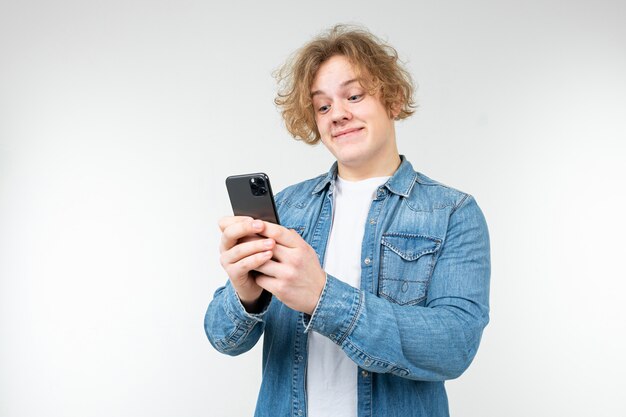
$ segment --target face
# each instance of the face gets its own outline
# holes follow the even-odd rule
[[[377,96],[368,94],[357,79],[352,65],[345,56],[334,56],[321,65],[312,83],[311,91],[317,127],[323,143],[338,161],[339,175],[348,180],[355,180],[378,176],[392,175],[400,161],[396,145],[394,119],[397,114],[390,114]]]

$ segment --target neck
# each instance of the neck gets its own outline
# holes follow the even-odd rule
[[[392,176],[395,172],[401,163],[401,159],[398,153],[396,152],[392,155],[384,159],[379,164],[362,164],[359,166],[349,166],[338,163],[338,175],[342,178],[349,181],[358,181],[370,178],[377,177]]]

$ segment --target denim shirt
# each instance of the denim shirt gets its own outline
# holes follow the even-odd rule
[[[355,288],[329,274],[317,305],[312,315],[294,311],[272,296],[259,314],[248,314],[229,281],[216,291],[205,316],[205,330],[211,344],[220,352],[235,356],[250,350],[263,334],[263,373],[255,417],[293,416],[300,417],[307,415],[306,377],[308,332],[315,331],[333,340],[358,367],[358,417],[449,416],[448,403],[443,381],[458,377],[468,368],[477,351],[483,329],[488,324],[490,263],[488,230],[483,214],[472,196],[441,184],[414,170],[403,155],[401,164],[392,177],[380,187],[370,207],[361,248],[361,288]],[[276,195],[276,203],[282,225],[297,231],[316,252],[322,266],[332,221],[332,196],[337,170],[336,162],[328,173],[289,187]]]

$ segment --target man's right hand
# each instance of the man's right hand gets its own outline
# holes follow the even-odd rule
[[[275,246],[275,240],[261,237],[257,234],[265,228],[262,221],[243,216],[229,216],[219,220],[219,225],[222,235],[220,246],[220,263],[227,274],[243,305],[249,311],[254,311],[257,302],[263,292],[263,288],[256,284],[253,271],[272,258],[273,254],[272,250]]]

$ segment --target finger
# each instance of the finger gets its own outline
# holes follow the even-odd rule
[[[255,281],[260,287],[275,295],[279,292],[278,291],[279,280],[270,276],[264,274],[260,274],[255,277]]]
[[[288,262],[294,254],[293,248],[287,247],[278,243],[272,239],[274,241],[274,245],[271,249],[273,252],[273,259],[279,262]],[[272,238],[267,238],[270,239]]]
[[[263,236],[274,239],[277,243],[290,248],[294,248],[300,246],[304,241],[296,231],[291,229],[288,229],[280,225],[268,222],[263,222],[264,226],[263,230],[257,233]]]
[[[253,254],[271,250],[275,247],[275,241],[272,239],[259,239],[237,244],[227,251],[222,252],[220,259],[223,265],[233,264],[246,257],[253,255]]]
[[[259,272],[263,275],[265,275],[273,278],[285,276],[288,271],[288,266],[279,262],[275,261],[275,258],[269,260],[258,267],[255,270]],[[276,253],[273,253],[274,258]]]
[[[230,226],[232,224],[242,221],[249,221],[253,220],[251,217],[247,216],[226,216],[219,219],[218,224],[219,227],[222,233],[224,231],[226,227]]]
[[[225,228],[222,234],[220,246],[220,252],[228,250],[237,244],[239,239],[249,235],[253,236],[262,231],[264,226],[262,221],[245,220],[243,221],[234,222]]]
[[[238,239],[236,244],[241,244],[241,243],[257,241],[267,239],[264,237],[256,234],[254,235],[248,235]]]
[[[243,258],[237,262],[226,266],[224,268],[229,276],[230,277],[240,277],[245,275],[249,273],[250,271],[255,270],[269,260],[272,256],[272,251],[267,251],[263,252],[257,253]]]

